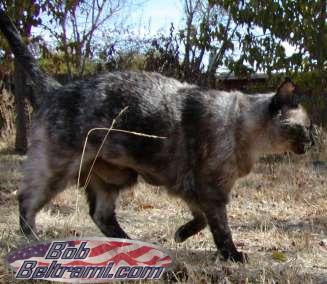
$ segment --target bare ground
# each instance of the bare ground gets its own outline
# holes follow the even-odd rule
[[[186,206],[180,201],[167,196],[162,189],[149,186],[143,183],[122,195],[118,207],[118,218],[124,229],[134,238],[159,244],[170,251],[176,262],[176,269],[167,276],[171,281],[195,283],[327,283],[327,156],[325,152],[317,151],[312,154],[300,157],[287,156],[280,160],[269,159],[261,160],[249,176],[239,181],[233,191],[232,200],[229,206],[229,216],[235,242],[239,249],[248,253],[251,260],[246,264],[238,264],[221,261],[215,252],[215,248],[210,232],[206,229],[182,244],[176,244],[173,239],[176,229],[191,218]],[[18,283],[3,261],[3,257],[11,250],[22,245],[26,240],[22,238],[18,229],[18,214],[16,194],[22,174],[21,167],[24,158],[13,154],[9,143],[1,143],[0,149],[0,283]],[[38,227],[41,231],[41,239],[61,238],[75,236],[102,236],[88,215],[88,208],[82,192],[70,187],[39,213],[37,220]],[[34,283],[43,283],[41,280]]]

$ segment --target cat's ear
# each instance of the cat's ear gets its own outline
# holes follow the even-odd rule
[[[278,88],[276,93],[272,98],[270,106],[270,111],[274,114],[276,113],[285,106],[290,107],[295,107],[298,105],[298,101],[295,93],[296,87],[295,85],[290,78],[286,78],[282,84]]]
[[[295,93],[294,92],[296,88],[295,84],[294,84],[290,78],[285,78],[284,82],[280,85],[278,89],[276,94],[282,102],[283,100],[286,102],[288,102],[289,101],[291,97],[293,97]]]

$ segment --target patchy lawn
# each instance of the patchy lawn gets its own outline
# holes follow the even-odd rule
[[[159,244],[170,251],[177,264],[170,278],[176,281],[182,282],[205,283],[327,283],[327,156],[325,152],[317,152],[303,157],[294,157],[288,156],[278,161],[270,159],[261,160],[250,175],[246,178],[239,180],[233,191],[232,198],[229,208],[229,216],[235,243],[239,249],[248,253],[251,260],[246,264],[238,264],[222,261],[216,256],[214,243],[208,228],[181,244],[176,244],[173,239],[174,234],[178,227],[190,219],[190,215],[185,205],[179,200],[167,196],[163,190],[141,183],[135,188],[122,194],[118,207],[118,218],[122,226],[132,237]],[[21,167],[24,157],[14,155],[7,143],[0,144],[0,283],[18,283],[2,259],[8,252],[27,241],[21,237],[18,228],[18,214],[16,194],[22,175]],[[88,215],[88,208],[82,192],[70,187],[39,213],[37,220],[42,240],[75,236],[102,236]],[[34,283],[43,283],[41,280]]]

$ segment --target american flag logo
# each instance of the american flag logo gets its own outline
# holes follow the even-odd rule
[[[171,257],[159,247],[152,244],[134,240],[107,238],[78,238],[80,239],[55,241],[44,243],[33,244],[16,251],[11,252],[6,256],[6,260],[16,272],[16,278],[21,279],[37,279],[52,280],[66,282],[92,283],[99,282],[106,282],[111,279],[132,279],[159,278],[166,269],[171,265],[172,261]]]

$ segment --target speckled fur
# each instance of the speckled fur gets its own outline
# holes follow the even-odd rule
[[[303,145],[310,142],[309,133],[304,130],[310,126],[310,122],[302,107],[280,104],[278,113],[272,114],[269,109],[272,103],[272,98],[281,94],[245,95],[239,92],[225,92],[213,90],[202,90],[195,86],[183,84],[173,79],[167,78],[155,73],[137,72],[118,72],[98,76],[86,81],[76,82],[63,87],[47,97],[35,117],[23,186],[19,194],[21,214],[24,218],[22,225],[24,232],[31,233],[24,227],[25,221],[34,228],[34,218],[38,210],[58,192],[64,189],[66,183],[76,177],[84,140],[88,131],[95,127],[110,127],[112,121],[124,107],[129,107],[117,121],[116,128],[167,137],[167,139],[157,139],[135,136],[131,134],[112,132],[101,153],[87,192],[90,205],[90,213],[95,222],[106,235],[113,237],[127,237],[126,233],[121,229],[115,217],[114,208],[119,191],[136,183],[138,175],[151,184],[165,186],[169,192],[184,199],[191,207],[194,219],[177,231],[175,241],[182,241],[205,227],[208,221],[217,245],[224,257],[244,262],[244,255],[238,252],[233,243],[228,225],[225,206],[228,201],[229,194],[236,179],[249,173],[257,157],[265,153],[276,153],[293,150],[294,138],[291,141],[285,125],[298,125],[304,132],[296,137],[296,145]],[[90,162],[105,133],[101,131],[91,135],[86,158],[86,165]]]
[[[237,250],[233,242],[227,219],[226,207],[230,192],[237,178],[244,176],[249,173],[257,157],[265,153],[277,153],[288,151],[303,153],[310,145],[310,121],[303,108],[290,99],[294,94],[292,82],[285,82],[276,93],[252,96],[245,95],[239,92],[225,92],[214,90],[204,90],[155,73],[137,72],[117,72],[97,76],[88,80],[76,82],[60,87],[51,88],[43,94],[44,98],[35,114],[22,186],[19,192],[19,203],[22,232],[30,236],[34,233],[36,213],[59,192],[65,189],[66,184],[76,177],[85,137],[90,129],[96,127],[110,127],[113,120],[123,108],[129,107],[117,121],[116,128],[148,134],[167,137],[167,139],[156,139],[117,132],[111,133],[100,154],[87,190],[91,216],[105,235],[112,237],[129,237],[119,225],[115,216],[115,202],[120,190],[135,184],[139,176],[151,184],[164,186],[170,193],[185,200],[190,207],[194,218],[176,231],[175,241],[182,241],[209,225],[215,242],[224,258],[236,261],[246,261],[246,256]],[[91,135],[85,158],[85,165],[89,164],[105,134],[100,131]],[[17,58],[24,62],[25,58],[16,53]],[[37,73],[33,80],[37,84]]]

